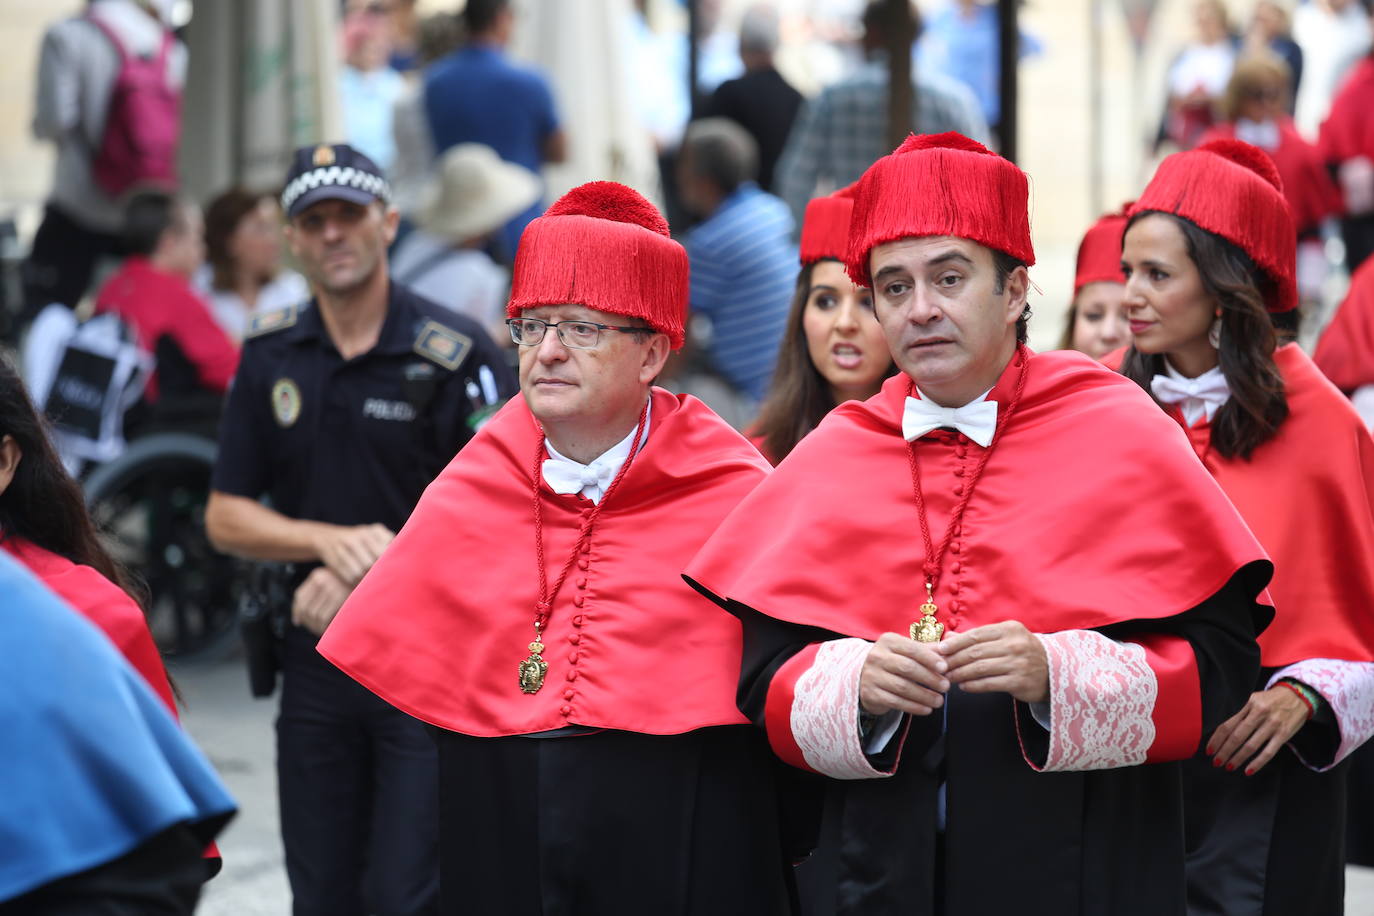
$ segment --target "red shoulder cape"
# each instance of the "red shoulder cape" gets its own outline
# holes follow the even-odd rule
[[[1374,109],[1374,58],[1366,56],[1353,67],[1334,97],[1327,118],[1319,128],[1318,148],[1324,161],[1334,164],[1359,156],[1374,157],[1374,120],[1369,115]]]
[[[1365,385],[1374,384],[1374,259],[1369,259],[1354,272],[1346,297],[1319,339],[1313,358],[1317,366],[1337,388],[1347,393]]]
[[[1252,566],[1255,594],[1269,575],[1265,555],[1214,481],[1197,462],[1180,431],[1138,387],[1077,352],[1061,351],[1032,356],[1021,406],[998,442],[947,555],[936,595],[940,619],[956,631],[1013,618],[1040,632],[1096,627],[1134,619],[1160,618],[1184,612],[1216,593],[1243,567]],[[924,553],[900,422],[908,377],[899,373],[871,400],[840,405],[735,510],[688,567],[687,577],[716,596],[732,598],[772,617],[872,640],[887,631],[906,632],[922,602]],[[933,539],[942,538],[966,470],[979,448],[951,433],[938,432],[916,441]],[[1016,381],[1015,358],[989,397],[1005,406]]]
[[[129,595],[93,568],[78,564],[23,539],[7,537],[0,544],[5,549],[70,606],[100,628],[163,701],[176,719],[177,708],[165,667],[150,631],[143,611]]]
[[[1374,661],[1374,463],[1374,443],[1354,409],[1298,347],[1291,344],[1276,350],[1275,359],[1285,382],[1290,414],[1274,438],[1257,448],[1249,460],[1222,458],[1210,450],[1210,425],[1205,423],[1185,429],[1194,448],[1276,564],[1269,591],[1277,612],[1274,622],[1259,638],[1264,666],[1277,668],[1306,658],[1333,658],[1364,662]],[[1176,409],[1170,413],[1182,424]]]
[[[1321,155],[1316,148],[1300,135],[1289,117],[1279,118],[1280,144],[1276,150],[1264,150],[1274,162],[1282,180],[1284,196],[1288,204],[1299,234],[1315,229],[1325,220],[1344,213],[1344,201],[1338,188],[1325,166]],[[1213,128],[1200,142],[1221,138],[1235,139],[1234,124],[1224,123]]]
[[[350,597],[318,645],[322,655],[389,703],[430,724],[477,737],[529,734],[574,724],[655,734],[674,734],[709,726],[745,723],[734,702],[742,650],[739,622],[693,591],[679,573],[720,521],[768,472],[768,465],[748,442],[698,400],[654,389],[648,441],[597,520],[587,552],[579,558],[555,601],[544,639],[547,681],[536,695],[522,694],[516,672],[533,634],[537,585],[530,467],[542,435],[521,397],[507,404],[430,485],[398,537]],[[539,478],[548,584],[553,585],[593,504],[580,496],[559,496]]]

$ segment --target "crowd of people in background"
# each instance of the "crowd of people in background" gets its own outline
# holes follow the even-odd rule
[[[494,913],[518,883],[528,899],[596,900],[603,913],[665,881],[704,895],[689,912],[844,912],[916,896],[938,908],[1007,906],[1017,893],[964,872],[1003,804],[1093,848],[1044,899],[1100,901],[1090,912],[1228,912],[1231,899],[1258,900],[1265,912],[1340,912],[1346,774],[1374,786],[1374,759],[1358,750],[1374,729],[1374,627],[1362,617],[1374,590],[1374,274],[1374,29],[1362,0],[1259,1],[1242,29],[1219,0],[1197,0],[1193,36],[1168,67],[1154,178],[1083,232],[1059,349],[1083,354],[1032,354],[1026,344],[1032,251],[1026,176],[993,148],[1001,120],[995,7],[975,0],[941,3],[911,34],[913,136],[893,151],[888,139],[886,2],[868,2],[856,27],[859,67],[807,98],[777,68],[783,23],[770,3],[745,4],[734,34],[705,2],[697,87],[676,81],[646,123],[661,172],[647,195],[608,181],[582,185],[550,205],[543,170],[568,158],[570,135],[547,77],[509,55],[520,8],[509,0],[468,0],[460,12],[417,18],[413,1],[346,0],[339,13],[341,136],[297,149],[280,188],[228,187],[201,206],[176,188],[174,160],[188,52],[171,27],[169,0],[93,0],[43,37],[33,131],[57,147],[54,184],[24,268],[24,323],[57,304],[80,322],[113,317],[148,363],[127,429],[200,429],[220,443],[205,522],[216,548],[263,563],[291,564],[278,768],[287,869],[300,913],[435,912],[475,900]],[[0,899],[53,905],[143,873],[146,853],[180,865],[161,885],[128,891],[186,913],[219,858],[213,841],[234,805],[177,725],[175,691],[143,621],[144,595],[105,549],[56,448],[18,368],[0,362],[0,574],[45,615],[32,576],[107,636],[139,677],[91,649],[149,740],[129,753],[158,779],[105,759],[67,774],[75,784],[111,778],[150,812],[144,823],[115,824],[119,798],[74,793],[111,839],[103,854],[58,841],[24,881],[0,881]],[[587,866],[582,876],[517,861],[510,811],[537,820],[543,792],[565,796],[554,818],[581,823],[609,845],[572,852],[536,832],[531,841]],[[633,843],[571,787],[585,771],[647,823],[677,825],[678,858]],[[1129,683],[1104,740],[1051,714],[1084,701],[1090,656]],[[870,611],[920,572],[926,601],[906,638]],[[530,619],[491,620],[533,534],[539,577],[521,586]],[[704,787],[695,809],[631,783],[640,764]],[[681,45],[651,31],[641,2],[627,31],[644,56],[677,61]],[[1065,845],[993,843],[1031,881]],[[1077,826],[1033,776],[1069,771],[1086,813]],[[636,588],[659,596],[658,619],[582,613],[586,601],[631,605]],[[622,676],[621,667],[695,686],[665,703]],[[1118,553],[1093,545],[1088,520],[1140,528]],[[849,609],[831,578],[877,576],[872,603]],[[650,563],[600,553],[642,534],[668,545]],[[479,566],[466,581],[431,575],[454,542]],[[1187,885],[1169,886],[1169,856],[1129,870],[1180,835]],[[447,654],[473,649],[461,682],[480,702],[453,704]],[[669,654],[647,632],[680,627],[716,634]],[[1129,849],[1101,843],[1119,816],[1149,820]],[[892,805],[910,805],[939,841],[887,825]],[[840,852],[883,837],[875,880]],[[1079,449],[1112,467],[1071,493]],[[771,757],[838,782],[790,784]],[[1014,673],[976,674],[978,640]],[[550,677],[538,716],[510,703]],[[774,793],[815,822],[775,824]],[[1029,568],[1000,539],[1022,539],[1045,568]],[[1168,519],[1195,510],[1201,522],[1171,541]],[[1147,488],[1127,470],[1146,461],[1168,486]],[[981,495],[1017,522],[968,506],[988,464]],[[855,485],[798,497],[826,473]],[[1014,698],[1016,719],[1001,716],[979,692]],[[702,646],[745,653],[742,676]],[[1079,550],[1103,564],[1087,576],[1064,560]],[[995,469],[1014,454],[1030,487]],[[1328,309],[1333,280],[1350,276],[1343,304]],[[598,659],[596,625],[619,633]],[[1151,814],[1139,801],[1153,792],[1172,801]],[[1022,33],[1021,57],[1045,51]]]

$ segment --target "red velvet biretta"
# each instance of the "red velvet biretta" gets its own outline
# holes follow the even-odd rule
[[[812,199],[806,206],[800,240],[800,261],[804,266],[825,259],[844,260],[847,249],[851,217],[854,205],[854,184],[828,195]]]
[[[615,182],[600,181],[584,184],[569,191],[527,226],[522,236],[513,271],[508,317],[516,317],[526,308],[571,304],[641,319],[668,336],[675,350],[684,343],[684,321],[688,304],[688,258],[682,246],[670,238],[668,223],[657,209],[635,190]]]
[[[1085,234],[1078,249],[1074,292],[1075,298],[1083,287],[1091,283],[1102,282],[1125,283],[1125,277],[1121,267],[1121,256],[1124,231],[1128,220],[1126,213],[1132,204],[1128,203],[1119,211],[1102,216]]]
[[[976,142],[954,132],[931,135],[911,135],[894,152],[873,164],[857,182],[846,261],[847,272],[857,285],[870,286],[869,255],[875,246],[898,239],[931,236],[952,236],[968,239],[1032,265],[1035,261],[1029,228],[1027,177],[1018,167]]]
[[[1266,291],[1266,304],[1271,313],[1292,310],[1299,303],[1296,282],[1296,233],[1291,213],[1282,191],[1282,183],[1272,159],[1258,147],[1236,140],[1218,139],[1203,144],[1194,150],[1172,154],[1161,162],[1152,180],[1130,211],[1131,216],[1151,210],[1173,214],[1228,240],[1243,250],[1273,283],[1273,289]]]

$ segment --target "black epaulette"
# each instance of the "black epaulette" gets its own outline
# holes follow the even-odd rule
[[[450,371],[458,369],[473,347],[473,341],[471,337],[446,326],[432,319],[427,319],[421,327],[413,346],[413,351]]]
[[[285,329],[295,325],[302,309],[302,305],[291,305],[282,308],[255,314],[251,318],[248,328],[244,336],[245,340],[251,339]]]

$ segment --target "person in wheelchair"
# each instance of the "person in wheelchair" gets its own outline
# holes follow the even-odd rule
[[[238,364],[238,349],[215,320],[207,303],[193,288],[192,279],[205,259],[202,218],[197,207],[183,199],[161,191],[145,191],[135,194],[124,209],[123,239],[130,256],[99,290],[95,303],[96,314],[113,313],[130,327],[140,347],[155,357],[156,367],[138,403],[124,420],[129,435],[157,428],[199,432],[213,438],[217,429],[220,403]]]

